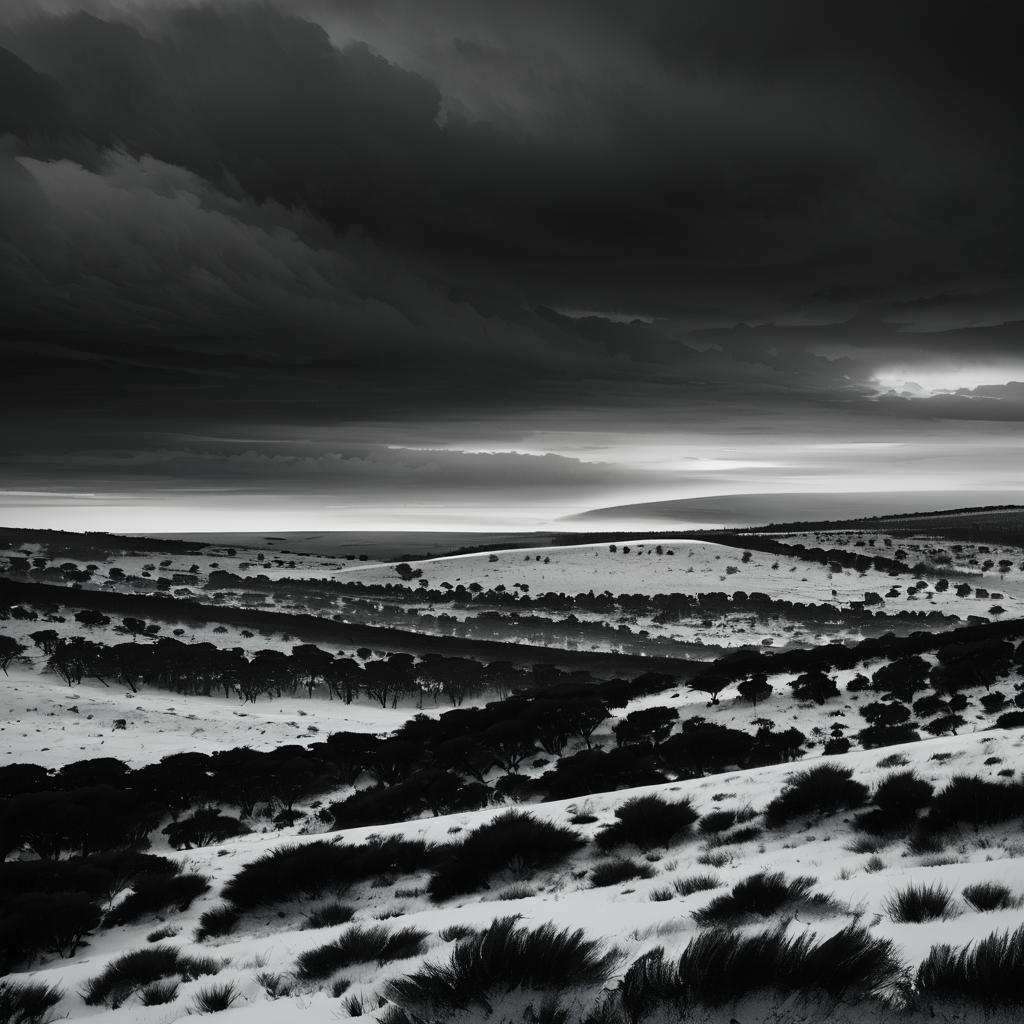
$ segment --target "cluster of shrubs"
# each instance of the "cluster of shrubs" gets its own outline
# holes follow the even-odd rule
[[[28,860],[0,863],[0,969],[11,970],[20,963],[31,962],[45,953],[70,958],[95,929],[133,922],[168,909],[183,909],[209,888],[203,877],[179,871],[179,866],[160,856],[130,851],[121,851],[60,860]],[[125,890],[130,890],[119,902],[113,903]]]

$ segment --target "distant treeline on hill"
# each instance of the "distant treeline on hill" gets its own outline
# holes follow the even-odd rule
[[[56,530],[8,527],[0,527],[0,544],[16,549],[28,544],[44,545],[52,557],[76,558],[82,560],[104,560],[112,554],[148,553],[194,554],[202,551],[207,545],[202,542],[117,535],[104,532],[77,532]]]
[[[788,531],[802,532],[855,528],[863,524],[875,524],[981,513],[1020,511],[1024,516],[1024,505],[1008,504],[1002,505],[979,506],[920,512],[913,512],[867,516],[843,520],[794,521],[768,524],[763,526],[744,528],[752,533]]]
[[[555,664],[564,668],[585,668],[597,675],[621,675],[645,671],[669,672],[685,676],[691,674],[698,663],[684,659],[636,656],[609,652],[574,651],[506,642],[424,634],[392,628],[340,622],[318,616],[205,604],[191,600],[0,580],[0,608],[18,605],[53,607],[70,606],[112,614],[188,624],[222,624],[290,635],[354,648],[361,647],[412,653],[432,653],[471,658],[483,661],[510,661],[516,664]]]

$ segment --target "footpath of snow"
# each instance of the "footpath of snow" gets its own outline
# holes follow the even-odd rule
[[[789,927],[831,934],[855,917],[876,935],[893,938],[907,963],[919,961],[939,941],[965,943],[1020,924],[1020,910],[974,913],[958,897],[952,921],[911,924],[892,923],[883,909],[886,897],[909,883],[942,884],[958,895],[967,883],[998,882],[1024,894],[1024,844],[1016,829],[965,833],[952,841],[942,857],[911,856],[900,841],[879,841],[878,863],[848,848],[856,836],[846,814],[765,833],[757,841],[712,850],[693,837],[651,858],[656,877],[598,889],[589,889],[585,875],[596,859],[590,846],[570,863],[527,880],[535,895],[513,900],[494,898],[501,887],[434,906],[419,892],[427,877],[405,876],[384,887],[356,886],[341,898],[357,908],[356,924],[389,914],[388,926],[417,926],[432,933],[426,959],[442,959],[452,947],[437,936],[439,929],[456,923],[479,927],[508,914],[519,914],[528,925],[550,921],[562,927],[580,928],[623,949],[626,964],[656,945],[677,951],[697,930],[691,914],[724,888],[760,869],[815,877],[820,890],[849,905],[850,915],[796,920]],[[319,901],[268,909],[245,916],[235,935],[198,945],[190,940],[200,914],[218,903],[218,890],[243,864],[284,843],[305,843],[323,836],[298,836],[294,828],[271,835],[252,834],[218,846],[173,855],[189,870],[198,870],[211,880],[212,892],[169,921],[180,930],[172,942],[194,954],[214,955],[225,963],[216,980],[236,982],[241,1001],[228,1015],[240,1024],[261,1024],[265,1020],[337,1020],[339,1004],[314,986],[300,986],[296,994],[270,1003],[255,977],[259,971],[289,972],[298,954],[332,939],[340,929],[300,930],[301,916]],[[598,817],[596,823],[578,827],[587,837],[613,818],[614,808],[632,796],[654,792],[667,798],[690,798],[699,811],[749,806],[760,812],[793,773],[807,764],[777,766],[533,806],[529,813],[565,826],[574,813],[585,811]],[[59,985],[66,993],[58,1012],[74,1019],[145,1024],[164,1024],[187,1014],[193,996],[210,978],[183,984],[174,1004],[144,1009],[134,1000],[116,1010],[85,1007],[77,991],[115,955],[147,945],[145,935],[157,925],[152,921],[101,932],[71,961],[52,961],[30,975],[34,979]],[[887,774],[895,754],[939,787],[959,772],[995,778],[998,769],[1020,763],[1023,734],[997,731],[987,734],[947,738],[877,751],[861,751],[833,761],[854,769],[856,779],[873,786]],[[349,831],[333,837],[355,844],[374,834],[447,842],[503,812],[493,809]],[[413,971],[420,958],[384,965],[358,965],[342,973],[354,983],[350,992],[373,994],[387,978]],[[660,902],[651,901],[651,892],[691,873],[716,873],[720,889]],[[722,862],[710,867],[701,860],[717,854]]]

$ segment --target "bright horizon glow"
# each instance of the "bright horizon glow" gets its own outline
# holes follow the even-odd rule
[[[989,386],[1000,386],[1024,381],[1024,363],[1017,362],[1012,364],[1002,364],[922,368],[892,367],[881,371],[872,379],[883,392],[909,393],[921,397],[926,397]]]

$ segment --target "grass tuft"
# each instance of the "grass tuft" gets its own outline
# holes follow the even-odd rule
[[[37,982],[19,982],[8,979],[0,979],[0,1020],[6,1024],[46,1024],[54,1019],[50,1013],[61,1001],[63,994],[57,987]]]
[[[208,986],[198,991],[193,1000],[194,1011],[198,1013],[210,1013],[221,1012],[230,1008],[238,998],[239,993],[234,983],[227,982]]]
[[[998,883],[977,883],[963,887],[962,896],[965,902],[973,909],[979,912],[988,912],[1006,909],[1015,909],[1021,905],[1021,899],[1017,896],[1006,886]]]
[[[861,783],[852,779],[852,769],[829,764],[823,764],[814,768],[794,774],[780,794],[770,802],[765,812],[765,818],[769,827],[776,828],[784,825],[797,818],[817,814],[829,814],[862,806],[867,801],[868,789]]]
[[[480,1006],[484,1014],[491,1015],[495,996],[519,990],[552,993],[589,985],[601,985],[610,978],[618,962],[618,953],[606,950],[600,942],[590,939],[580,930],[559,930],[550,924],[533,929],[517,926],[517,918],[496,919],[487,929],[456,945],[446,963],[425,963],[417,972],[389,983],[384,990],[384,996],[407,1013],[429,1019],[448,1019],[457,1012]]]
[[[383,926],[360,927],[353,925],[332,942],[309,950],[300,955],[296,963],[296,975],[303,980],[314,980],[326,978],[341,968],[358,963],[376,962],[381,964],[414,956],[422,952],[428,933],[412,928],[405,928],[393,931]]]
[[[347,924],[354,916],[357,908],[337,902],[332,902],[323,905],[310,912],[303,921],[302,928],[308,930]]]
[[[835,900],[828,896],[811,892],[817,880],[809,877],[786,878],[781,872],[769,873],[760,872],[747,877],[734,885],[730,892],[714,898],[704,907],[693,913],[694,920],[702,926],[717,925],[733,927],[755,918],[769,918],[780,910],[814,912],[821,914],[837,913],[841,908]]]
[[[631,798],[622,804],[615,811],[616,821],[601,829],[594,840],[601,850],[611,850],[623,845],[631,844],[642,850],[665,847],[681,837],[699,817],[688,800],[668,801],[653,795]]]
[[[960,948],[943,945],[934,946],[916,972],[914,993],[919,999],[941,1003],[976,1003],[988,1009],[1018,1007],[1024,1006],[1024,925],[1012,933],[995,933],[977,942]]]
[[[636,879],[645,879],[653,876],[654,870],[649,864],[629,858],[614,858],[595,865],[590,874],[591,887],[595,888],[609,886]]]
[[[910,885],[896,892],[886,900],[883,906],[890,920],[899,923],[921,923],[950,916],[953,908],[953,897],[951,892],[943,886],[937,885]]]

